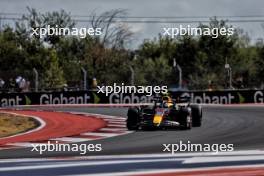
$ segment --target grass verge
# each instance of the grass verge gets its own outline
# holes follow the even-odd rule
[[[31,117],[28,117],[11,114],[5,113],[0,113],[0,138],[2,137],[6,137],[14,135],[20,133],[25,132],[29,130],[33,129],[39,126],[40,125],[38,121],[35,119]]]

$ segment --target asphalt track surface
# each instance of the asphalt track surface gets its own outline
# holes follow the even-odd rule
[[[148,131],[138,131],[129,134],[106,139],[85,142],[87,143],[102,144],[103,150],[99,152],[95,152],[87,153],[87,155],[109,155],[132,154],[141,154],[162,153],[163,149],[163,144],[178,144],[180,140],[185,142],[189,141],[194,144],[234,144],[234,151],[241,150],[264,149],[264,107],[245,106],[241,107],[225,106],[208,106],[203,108],[203,122],[202,127],[194,128],[191,130],[184,131],[180,130],[170,130],[162,131],[164,130]],[[63,152],[51,152],[40,155],[37,153],[31,152],[31,148],[25,148],[23,149],[13,149],[0,151],[0,158],[14,158],[37,157],[62,156],[75,156],[79,153]],[[47,110],[70,111],[96,113],[100,114],[121,116],[126,117],[127,108],[89,107],[75,107],[67,108],[43,108]]]

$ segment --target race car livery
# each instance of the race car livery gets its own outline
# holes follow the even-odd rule
[[[168,96],[163,96],[165,97],[156,98],[153,105],[144,105],[133,107],[128,109],[127,118],[126,122],[128,130],[149,129],[160,128],[162,129],[167,128],[171,128],[190,129],[193,127],[197,127],[201,126],[202,122],[202,109],[200,105],[194,104],[189,104],[189,99],[185,97],[181,97],[175,100]]]

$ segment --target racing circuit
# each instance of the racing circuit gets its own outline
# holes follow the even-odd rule
[[[87,153],[88,156],[81,156],[77,153],[71,152],[52,152],[46,153],[40,156],[39,153],[31,152],[30,148],[13,148],[0,150],[0,158],[4,159],[0,162],[0,173],[5,173],[5,175],[14,175],[22,171],[25,176],[30,173],[34,175],[68,175],[97,174],[116,173],[114,175],[126,175],[138,173],[134,175],[150,174],[154,175],[160,171],[174,172],[187,171],[184,175],[197,175],[207,173],[212,175],[218,173],[223,173],[229,169],[228,173],[231,173],[239,175],[253,173],[263,174],[264,156],[264,132],[263,128],[264,124],[264,110],[263,105],[255,105],[206,105],[203,109],[203,123],[202,127],[192,129],[187,131],[177,130],[138,131],[101,139],[79,142],[90,144],[102,144],[103,150],[99,152],[95,152]],[[162,144],[171,144],[178,143],[179,140],[203,144],[234,144],[234,152],[216,155],[197,153],[178,153],[174,155],[163,152]],[[84,113],[100,114],[112,117],[126,117],[127,107],[89,107],[85,106],[47,107],[26,107],[22,109],[27,109],[51,111],[62,111]],[[13,160],[10,158],[37,158],[35,159],[27,159]],[[217,171],[217,169],[226,166],[225,170]],[[203,167],[203,172],[198,170]],[[62,160],[62,156],[67,158]],[[200,158],[198,163],[197,157]],[[215,167],[215,170],[210,170]]]

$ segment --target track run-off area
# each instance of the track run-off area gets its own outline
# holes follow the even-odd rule
[[[63,127],[67,132],[73,125],[71,121],[67,122],[67,116],[75,116],[85,121],[89,119],[100,121],[102,126],[87,130],[81,130],[76,134],[59,135],[51,138],[45,138],[45,140],[54,139],[66,142],[82,144],[102,144],[102,151],[98,152],[88,152],[85,156],[81,155],[77,152],[48,152],[41,155],[36,152],[32,152],[28,143],[23,147],[13,147],[0,150],[0,173],[6,173],[3,175],[27,175],[32,172],[35,175],[116,175],[176,175],[216,175],[259,175],[264,174],[264,105],[203,105],[203,120],[202,127],[194,128],[190,130],[172,130],[136,131],[128,132],[125,128],[125,119],[127,111],[127,107],[100,107],[78,106],[69,106],[61,107],[57,106],[29,107],[22,107],[24,115],[35,116],[39,116],[34,112],[49,113],[52,111],[60,111],[52,113],[60,113],[64,114],[61,118],[69,129]],[[233,144],[234,152],[226,152],[214,153],[212,152],[200,153],[177,152],[172,155],[170,152],[164,152],[163,144],[176,144],[180,141],[186,142],[189,141],[195,144]],[[79,122],[80,128],[91,128],[92,122]],[[65,131],[58,126],[54,129],[57,133]],[[8,143],[16,142],[22,144],[26,141],[8,141]],[[27,140],[26,142],[40,142],[37,140],[31,141]],[[54,120],[52,116],[48,116]]]

